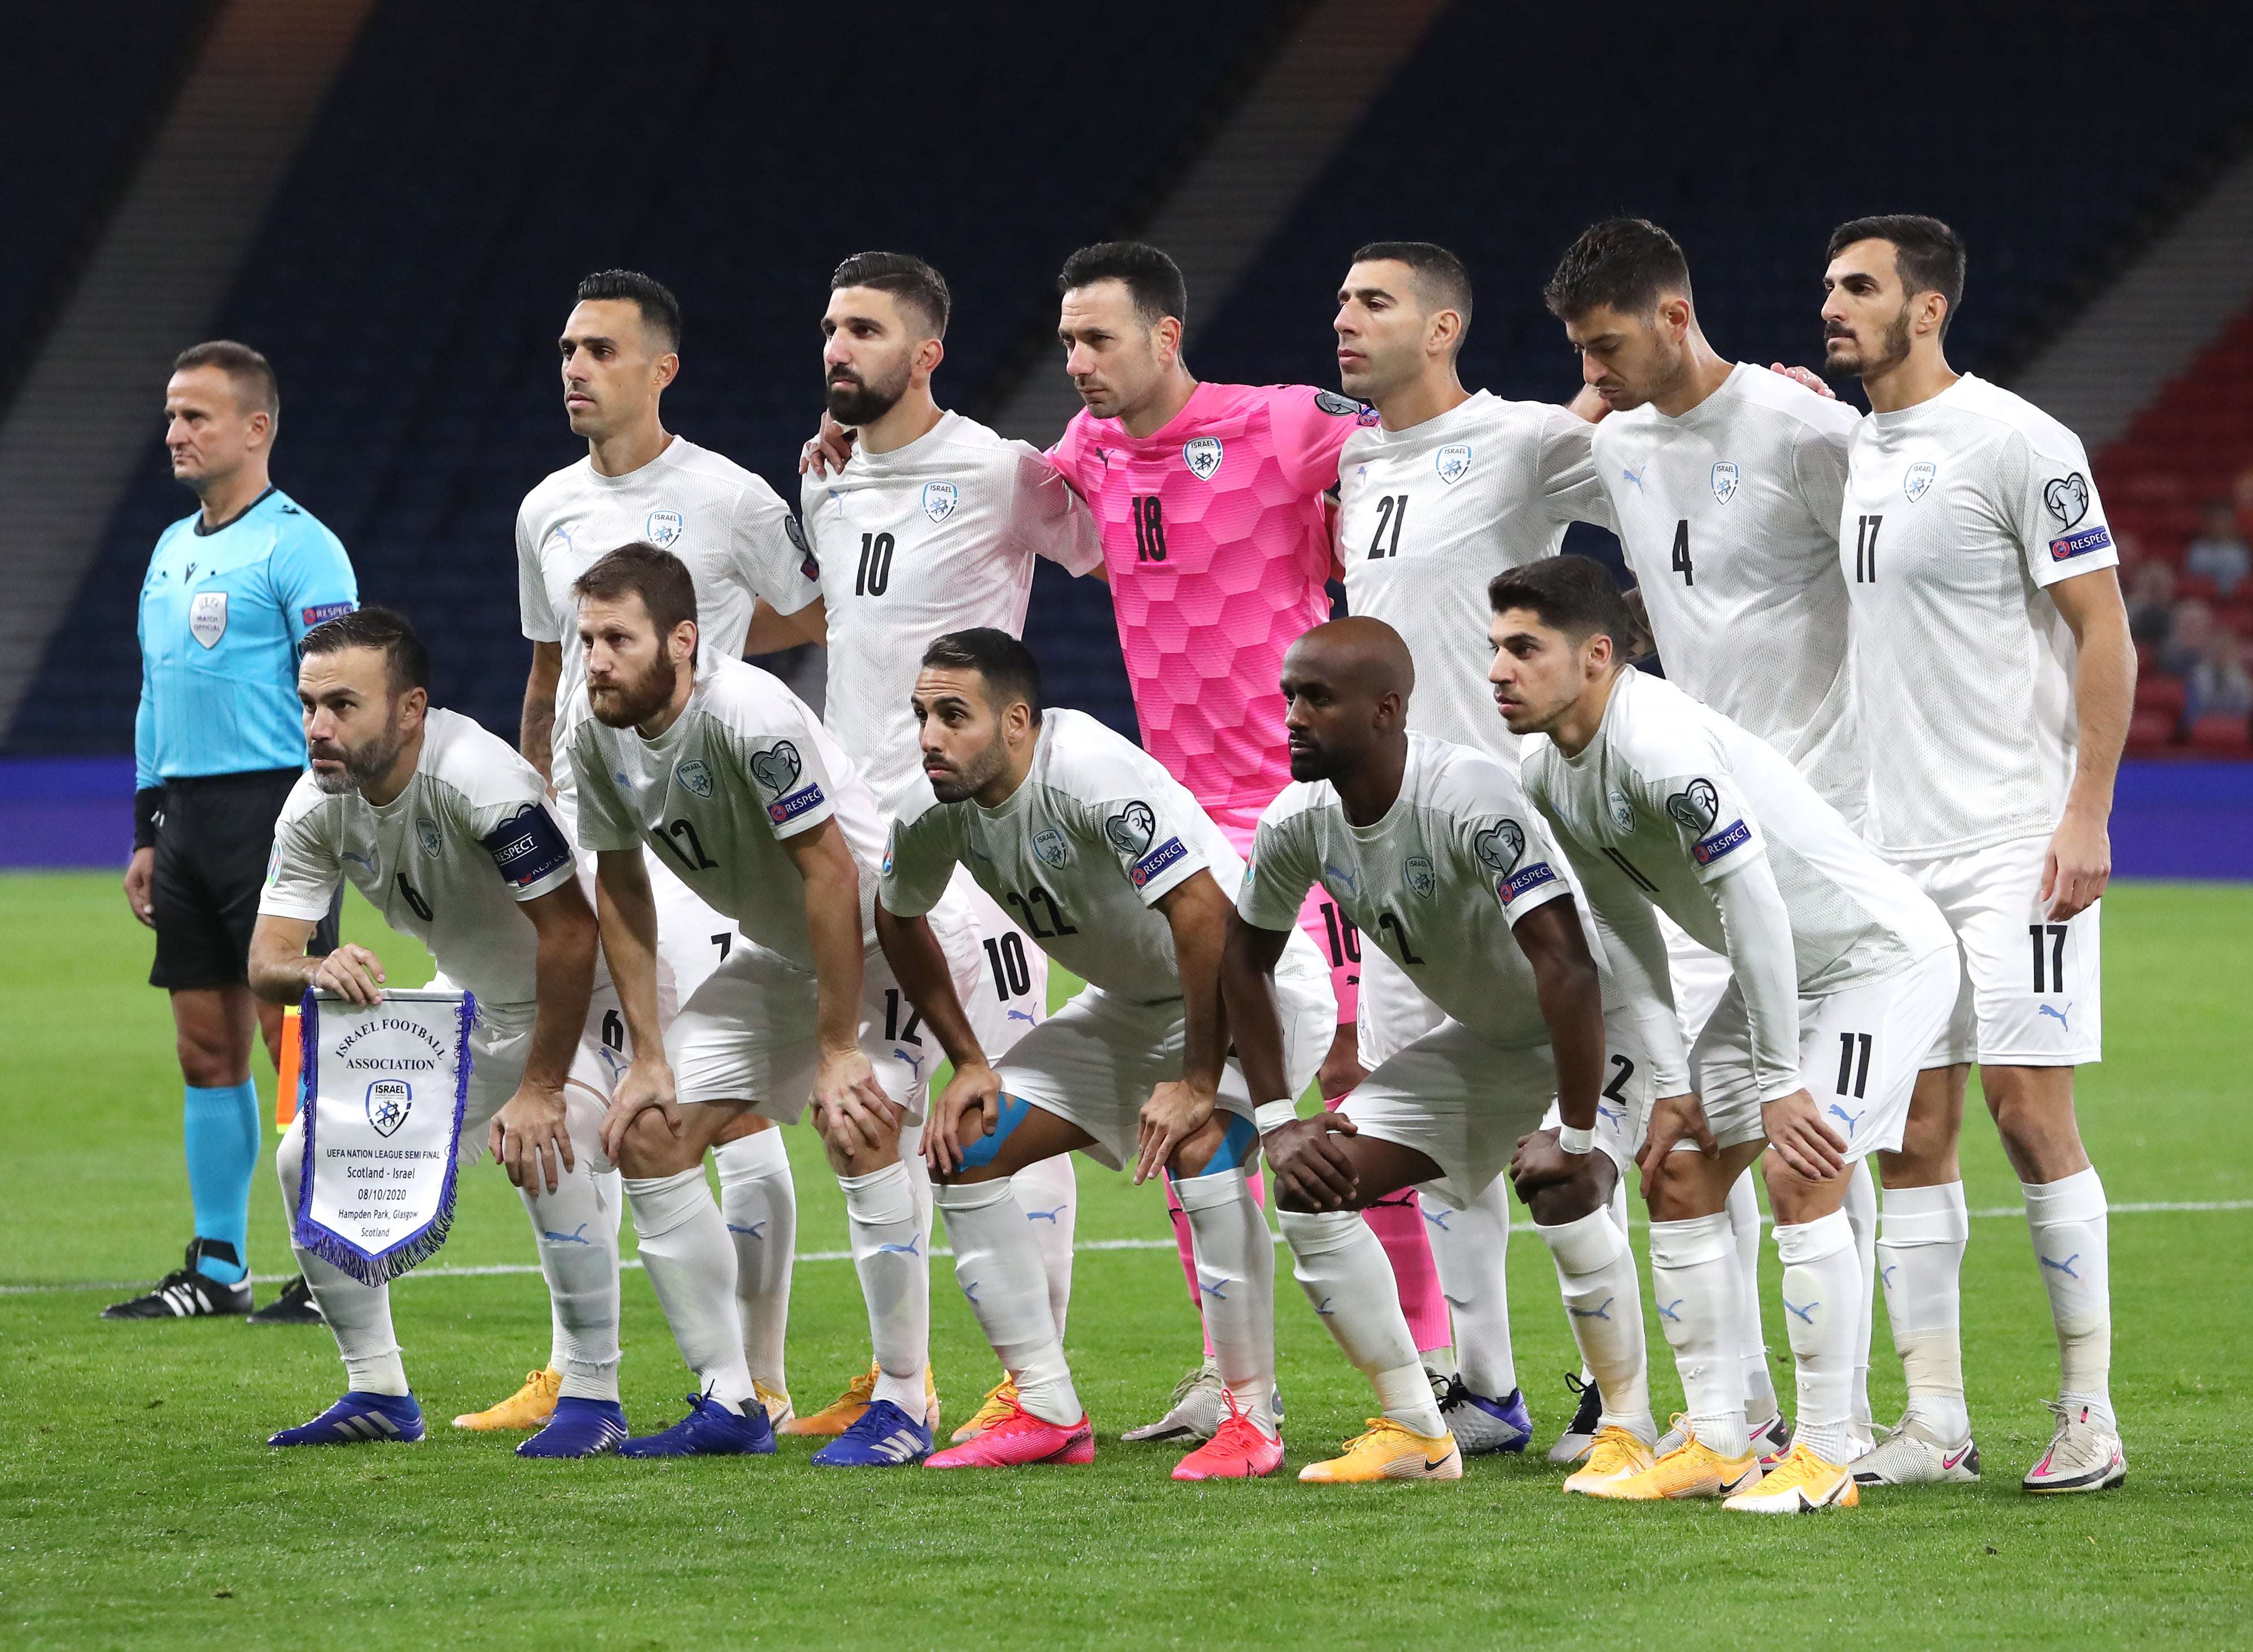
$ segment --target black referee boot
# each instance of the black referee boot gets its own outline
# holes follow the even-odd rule
[[[221,1284],[198,1272],[198,1260],[205,1256],[240,1267],[239,1252],[227,1242],[198,1237],[187,1246],[184,1267],[167,1276],[149,1293],[105,1307],[100,1317],[108,1320],[129,1320],[247,1315],[254,1306],[248,1279],[234,1285]]]
[[[248,1315],[248,1323],[260,1326],[290,1325],[322,1325],[326,1321],[310,1295],[308,1284],[302,1273],[289,1281],[273,1301]]]

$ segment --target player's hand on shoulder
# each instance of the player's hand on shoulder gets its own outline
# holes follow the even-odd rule
[[[1138,1122],[1138,1151],[1133,1180],[1138,1186],[1167,1165],[1176,1149],[1202,1129],[1213,1116],[1217,1098],[1212,1091],[1182,1081],[1168,1081],[1157,1084],[1140,1112]]]
[[[566,1126],[567,1111],[562,1093],[527,1082],[521,1085],[493,1118],[489,1129],[489,1150],[518,1188],[543,1186],[550,1194],[558,1190],[562,1175],[575,1169],[575,1154]]]
[[[866,1148],[878,1148],[896,1132],[905,1112],[885,1094],[865,1053],[856,1048],[823,1055],[815,1077],[813,1098],[819,1125],[827,1140],[840,1152],[850,1155]]]
[[[317,989],[333,993],[348,1002],[370,1007],[383,1001],[382,984],[387,977],[376,955],[365,947],[345,942],[318,961],[310,982]]]
[[[1350,1208],[1358,1195],[1358,1178],[1336,1138],[1358,1133],[1351,1119],[1327,1112],[1313,1119],[1295,1120],[1263,1134],[1260,1142],[1280,1193],[1308,1209],[1320,1212]]]
[[[1644,1141],[1636,1154],[1643,1195],[1647,1202],[1654,1190],[1660,1168],[1679,1141],[1694,1139],[1700,1152],[1711,1158],[1718,1154],[1719,1147],[1697,1094],[1687,1093],[1659,1098],[1654,1102]]]
[[[1845,1141],[1823,1121],[1811,1095],[1804,1088],[1761,1105],[1762,1125],[1771,1147],[1794,1173],[1812,1181],[1830,1180],[1845,1173]]]
[[[1801,366],[1789,366],[1778,362],[1772,363],[1769,370],[1793,381],[1826,399],[1836,399],[1835,394],[1823,379],[1812,370]]]
[[[1002,1091],[998,1074],[982,1059],[957,1069],[930,1110],[924,1135],[925,1158],[933,1173],[951,1173],[960,1168],[966,1147],[991,1134],[997,1127]]]
[[[153,903],[153,873],[154,848],[136,848],[131,856],[122,883],[133,917],[145,926],[154,929]]]
[[[2109,883],[2111,859],[2108,825],[2103,818],[2089,819],[2068,809],[2047,847],[2040,895],[2049,921],[2061,923],[2071,919],[2099,900]]]
[[[626,1136],[641,1112],[659,1112],[670,1133],[677,1139],[683,1135],[684,1125],[679,1113],[673,1075],[660,1054],[637,1057],[618,1084],[601,1126],[601,1138],[605,1154],[614,1164],[618,1161]]]
[[[854,432],[837,423],[825,409],[817,435],[803,446],[799,469],[801,475],[810,473],[818,477],[844,468],[850,457],[856,437]]]

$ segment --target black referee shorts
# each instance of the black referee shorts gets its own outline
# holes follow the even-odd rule
[[[172,991],[245,985],[248,953],[273,840],[275,822],[301,770],[291,769],[168,780],[155,850],[152,893],[157,945],[150,985]],[[309,951],[324,955],[337,945],[341,885],[326,917],[317,924]]]

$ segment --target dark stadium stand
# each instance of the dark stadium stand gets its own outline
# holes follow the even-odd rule
[[[164,87],[178,73],[212,8],[203,0],[99,0],[62,7],[36,0],[5,0],[0,8],[0,220],[8,229],[0,238],[0,406],[32,354],[29,346],[48,306],[101,223],[99,209],[119,187],[131,157],[164,111]]]
[[[427,629],[438,665],[437,698],[513,735],[529,648],[517,640],[513,522],[518,500],[540,477],[580,456],[561,409],[551,352],[579,276],[613,263],[645,268],[675,287],[687,314],[683,379],[666,399],[668,426],[758,471],[796,504],[795,454],[820,406],[818,322],[830,268],[849,252],[889,245],[920,251],[950,275],[958,300],[938,389],[950,405],[971,405],[1071,249],[1103,233],[1238,66],[1232,52],[1116,53],[1092,76],[1075,31],[1022,27],[1024,10],[1002,0],[841,20],[820,9],[745,8],[712,0],[634,15],[588,0],[461,7],[432,0],[382,3],[345,67],[216,331],[254,342],[276,361],[285,401],[275,477],[338,533],[352,553],[366,597],[402,606]],[[114,750],[129,742],[138,672],[132,604],[150,544],[190,504],[152,450],[10,735],[16,750]],[[1281,7],[1269,0],[1219,0],[1201,9],[1212,38],[1252,49]],[[1089,635],[1050,659],[1067,697]],[[1106,617],[1091,642],[1110,649],[1109,678],[1125,694]]]

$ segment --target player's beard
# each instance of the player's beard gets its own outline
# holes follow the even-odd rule
[[[1880,341],[1880,354],[1874,358],[1859,352],[1859,341],[1852,333],[1835,335],[1826,341],[1826,366],[1837,373],[1852,373],[1863,378],[1879,377],[1898,366],[1910,354],[1910,305],[1906,302],[1887,326]],[[1844,360],[1830,356],[1829,344],[1842,340],[1856,349],[1853,355]]]
[[[677,682],[677,666],[662,652],[647,670],[630,682],[601,687],[589,685],[589,708],[597,720],[612,728],[628,728],[647,722],[669,702]]]
[[[955,766],[946,778],[930,777],[937,799],[943,804],[955,804],[972,798],[1005,770],[1009,758],[1007,747],[998,724],[992,742],[967,760]]]
[[[833,377],[828,386],[828,409],[831,419],[847,427],[861,427],[874,423],[889,413],[904,395],[910,379],[910,367],[904,361],[892,378],[872,383],[852,369],[844,370],[849,377]]]
[[[327,795],[343,795],[360,791],[366,784],[387,775],[397,761],[406,744],[406,735],[395,714],[384,733],[355,749],[332,742],[321,746],[309,746],[309,756],[328,761],[341,761],[342,771],[311,770],[317,789]]]

